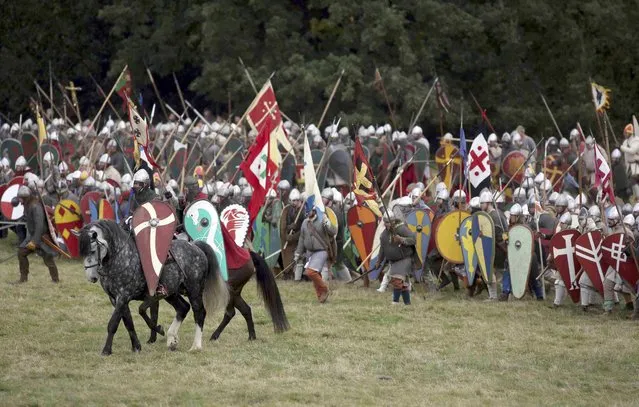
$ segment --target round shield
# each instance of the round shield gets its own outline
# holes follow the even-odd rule
[[[435,235],[435,243],[438,251],[443,258],[450,263],[455,264],[463,264],[463,258],[461,246],[458,236],[458,231],[462,221],[462,220],[471,215],[467,211],[453,211],[443,216],[436,226]]]
[[[377,227],[377,219],[374,213],[369,208],[358,206],[349,209],[347,216],[348,231],[349,229],[352,241],[364,262],[364,268],[366,271],[370,270],[370,259],[369,255],[373,248],[374,238]]]
[[[56,206],[54,212],[54,216],[55,228],[64,241],[68,252],[73,259],[79,257],[79,246],[78,237],[71,231],[78,231],[82,228],[83,224],[80,214],[80,209],[78,204],[72,200],[67,199],[59,202]]]
[[[19,184],[12,184],[7,187],[2,195],[0,205],[3,216],[8,219],[14,221],[19,219],[23,217],[24,211],[24,207],[22,203],[19,203],[15,208],[12,204],[12,200],[17,197],[18,190],[21,185]]]
[[[0,145],[0,158],[7,158],[10,162],[12,170],[15,170],[15,162],[17,158],[23,155],[23,151],[22,146],[18,140],[11,138],[9,138],[2,141]]]
[[[212,203],[206,200],[197,200],[189,205],[184,213],[184,227],[186,232],[192,240],[199,240],[205,242],[212,248],[216,255],[221,273],[226,282],[228,279],[228,273],[225,248],[218,215]]]
[[[225,227],[236,244],[240,247],[244,247],[244,243],[249,230],[249,215],[247,210],[242,205],[234,204],[225,208],[220,215],[220,221]]]
[[[513,182],[520,185],[523,180],[525,169],[524,164],[526,160],[526,156],[520,151],[512,151],[505,156],[503,160],[501,165],[502,171],[508,178],[513,178]]]
[[[466,217],[461,223],[459,235],[467,278],[469,287],[473,285],[475,280],[478,266],[478,259],[475,250],[472,234],[472,217]]]
[[[533,234],[530,228],[525,225],[518,224],[511,227],[508,233],[508,265],[511,277],[512,293],[515,298],[520,299],[525,295],[529,277],[533,256]]]

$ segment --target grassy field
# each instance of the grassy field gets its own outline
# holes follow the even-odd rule
[[[554,311],[547,304],[529,300],[500,303],[464,299],[462,294],[446,291],[426,296],[414,295],[412,307],[390,306],[390,295],[351,286],[336,286],[329,304],[317,305],[309,283],[279,282],[292,330],[276,336],[251,281],[244,292],[253,310],[259,340],[248,343],[245,323],[238,314],[217,343],[206,342],[202,353],[188,353],[194,331],[191,313],[181,329],[179,351],[169,352],[164,341],[144,346],[140,354],[130,352],[130,341],[122,324],[115,338],[112,357],[100,357],[111,307],[100,286],[86,282],[80,262],[59,261],[62,283],[53,286],[40,259],[33,256],[29,283],[21,285],[8,284],[19,276],[16,259],[0,265],[0,405],[354,405],[636,405],[639,381],[637,325],[625,319],[627,313],[619,311],[609,319],[598,313],[584,314],[572,305]],[[137,312],[137,303],[132,308],[138,334],[145,342],[149,332]],[[14,235],[0,242],[0,259],[13,252]],[[166,329],[172,319],[172,309],[163,302],[160,319]],[[208,338],[221,317],[221,312],[206,320],[205,334]]]

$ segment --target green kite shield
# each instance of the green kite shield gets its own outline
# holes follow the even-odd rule
[[[220,271],[225,281],[228,281],[228,273],[224,243],[221,230],[219,217],[215,208],[212,203],[206,200],[196,200],[186,209],[184,217],[184,227],[186,232],[191,239],[202,241],[211,247],[216,255]]]
[[[460,242],[458,238],[458,233],[462,220],[470,216],[469,212],[456,210],[449,213],[442,217],[438,223],[435,232],[435,243],[438,251],[443,258],[450,263],[455,264],[462,264],[464,263],[462,251]]]
[[[264,207],[262,207],[259,212],[253,223],[253,238],[252,242],[253,248],[255,252],[260,254],[266,258],[269,246],[268,241],[270,237],[268,231],[267,224],[263,222]]]
[[[508,233],[508,265],[511,277],[512,293],[515,298],[520,299],[525,295],[529,277],[533,257],[534,241],[533,234],[531,230],[528,226],[519,224],[511,227]]]
[[[9,138],[2,141],[0,145],[0,151],[1,153],[0,158],[7,158],[10,162],[12,170],[15,170],[15,162],[17,158],[23,155],[23,150],[22,146],[18,140],[11,138]]]
[[[53,164],[58,165],[60,161],[59,152],[59,151],[54,145],[44,142],[41,147],[41,153],[43,158],[46,153],[50,152],[53,157]]]
[[[431,234],[431,220],[428,211],[422,210],[416,210],[409,213],[406,217],[406,223],[408,227],[416,236],[416,245],[417,253],[423,265],[426,264],[426,259],[428,254],[428,250]]]
[[[472,217],[467,217],[462,221],[459,234],[466,274],[468,282],[468,286],[473,286],[478,268],[478,259],[475,251],[475,247],[472,236]]]
[[[493,220],[489,214],[485,212],[476,212],[472,217],[472,232],[473,242],[475,246],[475,250],[478,260],[478,264],[484,280],[487,284],[491,282],[495,257],[495,229]]]
[[[38,137],[34,133],[26,132],[22,134],[20,141],[23,151],[23,155],[27,162],[27,166],[31,168],[34,172],[38,166]]]
[[[291,185],[295,185],[296,181],[297,162],[295,156],[291,153],[286,157],[282,163],[281,167],[280,180],[287,180]]]

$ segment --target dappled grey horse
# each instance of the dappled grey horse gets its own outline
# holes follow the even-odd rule
[[[79,234],[80,253],[84,258],[84,267],[87,279],[93,283],[99,281],[114,307],[114,311],[108,324],[108,333],[102,354],[111,355],[113,338],[122,319],[129,334],[134,352],[139,351],[141,346],[136,333],[128,303],[133,300],[145,301],[140,307],[140,313],[151,330],[158,333],[163,333],[160,327],[146,315],[146,309],[158,300],[149,296],[138,252],[133,237],[114,222],[107,220],[100,220],[83,227]],[[167,333],[167,347],[172,350],[177,349],[179,327],[192,306],[196,325],[194,341],[191,350],[199,350],[202,346],[202,334],[205,317],[216,309],[227,305],[229,298],[228,288],[221,275],[215,254],[209,246],[201,242],[190,243],[182,240],[175,240],[171,242],[169,258],[164,265],[159,281],[166,289],[167,294],[165,300],[175,308],[176,315]],[[186,292],[189,303],[180,295],[182,291]]]

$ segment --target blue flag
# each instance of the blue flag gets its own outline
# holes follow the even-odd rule
[[[462,168],[465,176],[467,176],[467,167],[466,162],[467,158],[466,141],[465,133],[463,127],[460,127],[460,136],[459,134],[460,142],[460,147],[459,149],[462,161]]]

